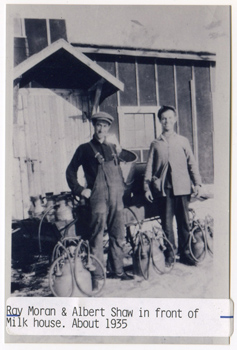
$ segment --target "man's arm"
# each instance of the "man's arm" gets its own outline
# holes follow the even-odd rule
[[[202,183],[201,178],[197,164],[190,145],[188,139],[185,139],[185,152],[187,159],[188,169],[191,180],[194,186],[194,193],[197,195],[199,195],[200,189]]]
[[[73,194],[77,196],[81,196],[83,190],[85,190],[83,186],[81,186],[78,182],[77,173],[78,169],[82,164],[82,156],[83,158],[82,146],[79,146],[74,155],[66,170],[66,179],[69,187],[73,193]]]
[[[145,172],[144,181],[144,190],[146,199],[150,202],[154,201],[153,200],[153,197],[150,189],[150,185],[152,177],[153,161],[154,148],[153,144],[151,144],[148,156],[148,159]]]

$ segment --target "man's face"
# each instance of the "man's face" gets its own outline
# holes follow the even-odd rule
[[[110,128],[110,124],[108,122],[104,121],[97,121],[94,126],[95,133],[95,137],[96,136],[98,140],[100,140],[104,139],[107,135],[108,132]]]
[[[168,131],[172,131],[174,130],[174,126],[177,120],[175,113],[171,110],[166,110],[168,111],[163,112],[161,116],[161,121],[160,121],[162,126],[162,130],[166,132]]]

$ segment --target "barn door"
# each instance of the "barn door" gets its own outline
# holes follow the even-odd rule
[[[65,173],[66,168],[74,153],[79,144],[83,143],[89,140],[90,136],[90,128],[88,120],[83,117],[82,109],[85,109],[85,102],[82,98],[80,92],[64,90],[51,90],[34,88],[36,89],[20,89],[18,96],[18,112],[16,120],[14,121],[13,136],[13,147],[14,167],[13,180],[14,216],[21,219],[27,217],[30,203],[30,196],[45,195],[46,192],[53,192],[57,194],[63,191],[68,191],[69,189],[66,182]]]

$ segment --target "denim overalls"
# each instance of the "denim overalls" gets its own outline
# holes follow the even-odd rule
[[[109,237],[109,247],[108,260],[111,270],[117,274],[123,273],[123,243],[125,234],[123,210],[123,204],[124,184],[121,169],[119,165],[117,156],[113,151],[112,147],[110,147],[114,159],[111,161],[104,161],[103,157],[96,150],[90,142],[90,144],[98,161],[98,170],[96,179],[92,191],[90,199],[91,215],[90,229],[91,235],[90,241],[91,251],[102,263],[104,259],[103,252],[103,236],[107,225]],[[96,276],[96,271],[93,276],[99,279],[101,276]]]

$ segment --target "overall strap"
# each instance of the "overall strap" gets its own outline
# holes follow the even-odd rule
[[[118,165],[119,164],[118,157],[116,150],[113,149],[111,145],[111,144],[108,143],[108,145],[111,151],[114,161],[115,165]]]
[[[95,155],[95,158],[98,160],[99,164],[103,164],[105,160],[104,159],[101,154],[97,151],[92,142],[90,140],[89,144],[91,147]],[[106,144],[108,145],[111,151],[114,161],[115,165],[118,165],[118,158],[117,154],[113,149],[110,143]]]
[[[105,160],[104,159],[100,153],[101,152],[98,152],[91,141],[90,140],[89,144],[91,147],[95,155],[95,157],[100,165],[101,165],[101,168],[104,174],[106,183],[108,187],[108,182],[106,173],[104,168],[104,164]]]
[[[95,157],[97,160],[99,164],[103,164],[104,163],[104,159],[100,153],[98,152],[97,151],[92,142],[90,140],[89,144],[91,147],[95,155]]]

